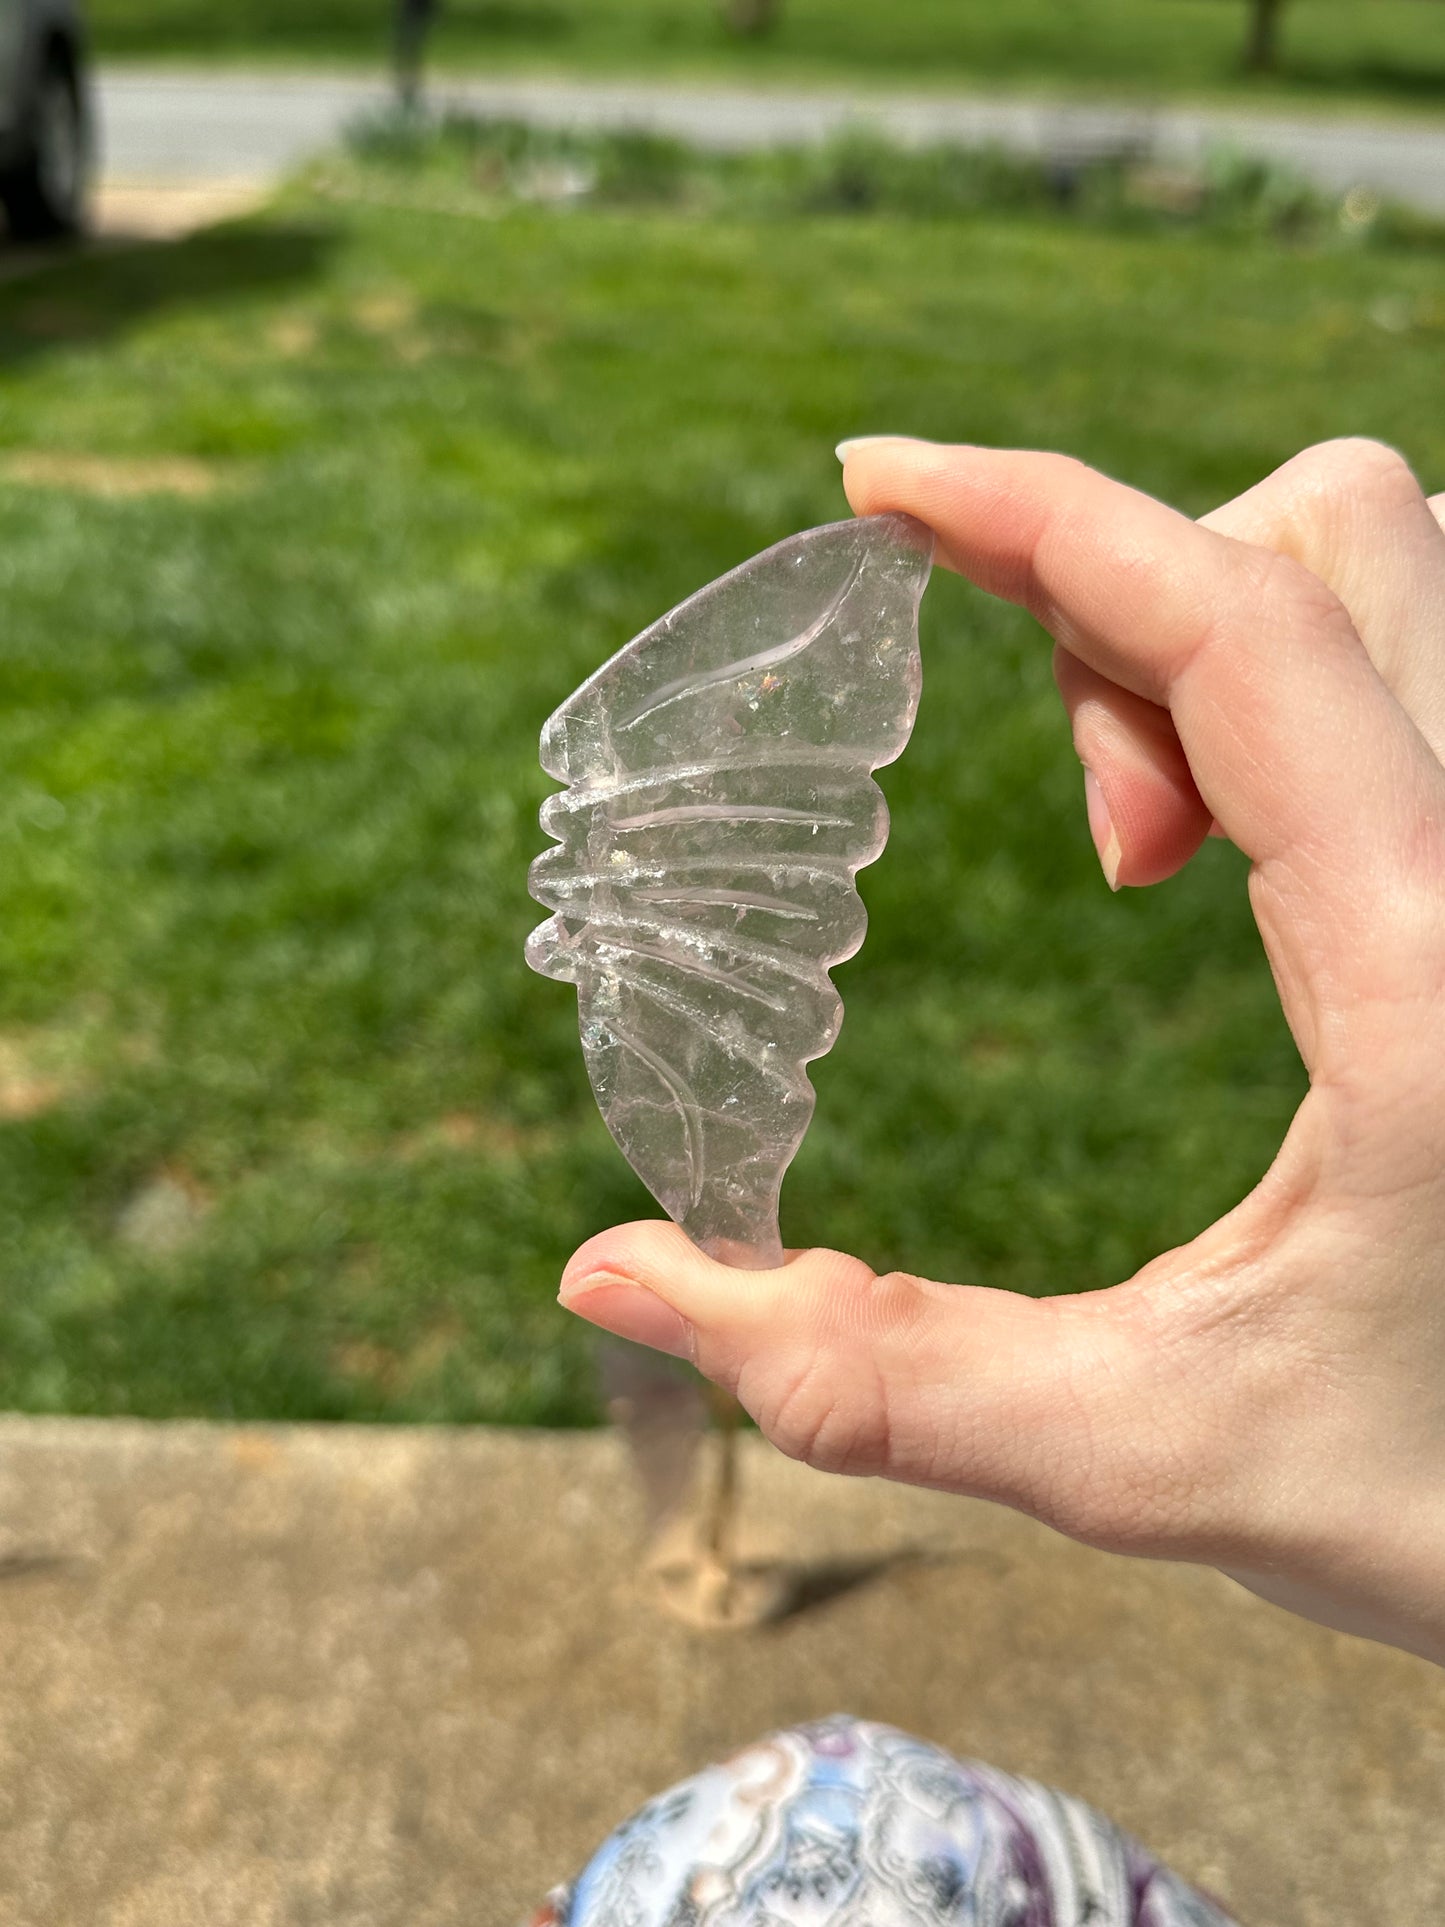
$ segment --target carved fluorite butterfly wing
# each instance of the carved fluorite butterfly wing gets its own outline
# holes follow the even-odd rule
[[[908,517],[888,515],[830,525],[783,541],[689,598],[622,649],[555,711],[542,732],[542,767],[569,788],[543,805],[541,825],[558,842],[531,866],[530,892],[555,913],[532,934],[526,955],[535,969],[577,985],[586,1066],[604,1118],[625,1155],[670,1216],[712,1255],[753,1268],[781,1262],[777,1213],[780,1182],[807,1129],[815,1098],[804,1067],[833,1045],[843,1010],[827,971],[859,949],[867,922],[854,875],[881,853],[888,831],[887,805],[870,772],[899,756],[912,730],[921,683],[916,611],[931,567],[932,536]]]

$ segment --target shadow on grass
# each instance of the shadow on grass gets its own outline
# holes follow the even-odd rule
[[[0,286],[0,367],[12,366],[52,350],[105,343],[161,311],[225,303],[250,293],[266,293],[313,279],[321,272],[337,239],[333,229],[231,224],[209,229],[182,240],[124,242],[111,248],[75,248],[35,264]]]
[[[1256,77],[1272,88],[1281,85],[1323,95],[1362,95],[1393,96],[1403,102],[1433,103],[1445,107],[1445,67],[1426,65],[1408,65],[1385,58],[1336,64],[1317,63],[1306,59],[1286,59],[1278,73],[1265,76],[1237,76],[1247,84]]]
[[[198,60],[252,56],[263,47],[272,58],[346,58],[380,64],[390,56],[393,44],[386,9],[342,5],[331,10],[296,5],[296,0],[252,0],[240,7],[202,9],[192,1],[179,7],[119,5],[109,9],[125,18],[102,18],[95,27],[99,59],[174,58],[177,54]],[[488,41],[552,44],[576,34],[584,19],[587,0],[555,5],[554,0],[455,0],[442,11],[428,45],[434,55],[486,56]]]
[[[580,22],[577,9],[542,3],[521,3],[517,0],[474,0],[470,6],[457,9],[459,26],[463,26],[474,39],[483,35],[509,39],[554,39],[575,33]],[[445,36],[445,20],[439,40]]]

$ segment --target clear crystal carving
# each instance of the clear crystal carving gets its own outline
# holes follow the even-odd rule
[[[577,986],[586,1067],[604,1119],[630,1163],[669,1215],[711,1256],[749,1269],[782,1263],[777,1204],[783,1175],[802,1141],[816,1100],[804,1067],[833,1045],[843,1006],[827,972],[861,946],[867,921],[855,873],[880,855],[889,830],[886,802],[870,774],[902,753],[915,722],[921,676],[916,615],[932,562],[932,534],[910,518],[886,514],[817,528],[777,544],[696,593],[622,648],[554,712],[541,734],[541,765],[568,788],[543,804],[541,826],[557,842],[530,867],[530,893],[554,913],[528,939],[531,967]]]

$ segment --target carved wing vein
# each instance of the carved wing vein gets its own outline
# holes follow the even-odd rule
[[[542,808],[573,812],[643,790],[667,786],[736,770],[739,766],[736,751],[725,754],[672,765],[655,765],[643,771],[602,779],[582,778],[568,788],[546,799]],[[839,769],[854,775],[857,769],[856,747],[765,741],[750,742],[747,768],[790,769]]]
[[[607,1028],[617,1043],[630,1052],[654,1074],[666,1089],[683,1127],[684,1153],[688,1168],[690,1206],[695,1207],[701,1197],[702,1165],[700,1146],[700,1103],[688,1084],[656,1054],[614,1023],[609,1022]]]
[[[695,944],[701,936],[709,946],[743,962],[777,970],[781,974],[819,989],[826,980],[826,965],[741,938],[731,931],[716,931],[701,925],[670,922],[664,917],[629,914],[626,910],[589,911],[587,915],[588,934],[614,929],[675,938],[683,944]]]
[[[721,821],[725,822],[754,821],[778,824],[805,823],[822,827],[850,827],[854,818],[777,805],[755,805],[713,802],[677,806],[610,820],[610,827],[619,832],[697,822]]]
[[[678,955],[634,942],[618,942],[608,938],[597,939],[598,946],[624,954],[650,959],[688,975],[696,976],[759,1003],[776,1012],[787,1010],[786,1000],[757,989],[735,974],[704,963],[695,957]]]
[[[862,573],[865,560],[860,556],[854,563],[848,578],[830,601],[806,628],[785,642],[709,670],[697,671],[664,684],[650,693],[641,706],[615,719],[614,728],[618,730],[629,728],[688,696],[714,686],[774,667],[793,658],[810,646],[832,620]]]
[[[861,865],[856,858],[802,852],[791,855],[760,853],[753,855],[718,854],[709,856],[689,855],[677,864],[678,869],[692,871],[725,871],[756,870],[776,879],[818,876],[840,877],[852,882]],[[540,870],[534,880],[556,893],[564,886],[579,893],[610,885],[639,896],[643,893],[631,887],[658,878],[661,866],[655,858],[606,872],[588,871],[553,874]]]
[[[653,1002],[702,1032],[711,1044],[718,1041],[707,1020],[699,1013],[658,986],[636,977],[627,980],[628,990]],[[780,1086],[789,1093],[797,1093],[809,1085],[799,1065],[795,1076],[786,1065],[776,1065],[749,1059],[751,1066],[759,1075]],[[615,1028],[608,1019],[608,1028]]]
[[[670,888],[646,887],[632,892],[635,900],[654,903],[711,906],[743,910],[754,909],[775,915],[782,919],[815,922],[820,921],[817,911],[759,892],[680,887]]]

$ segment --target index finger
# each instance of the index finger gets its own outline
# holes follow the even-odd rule
[[[1402,868],[1426,867],[1437,879],[1445,845],[1445,774],[1374,668],[1341,603],[1316,577],[1293,561],[1209,530],[1155,500],[1064,456],[886,439],[845,447],[844,483],[856,513],[904,510],[934,528],[942,561],[989,591],[1030,609],[1064,647],[1116,683],[1170,709],[1199,792],[1224,831],[1261,867],[1287,863],[1312,889],[1328,891],[1341,915],[1379,917],[1381,896],[1397,891]]]

